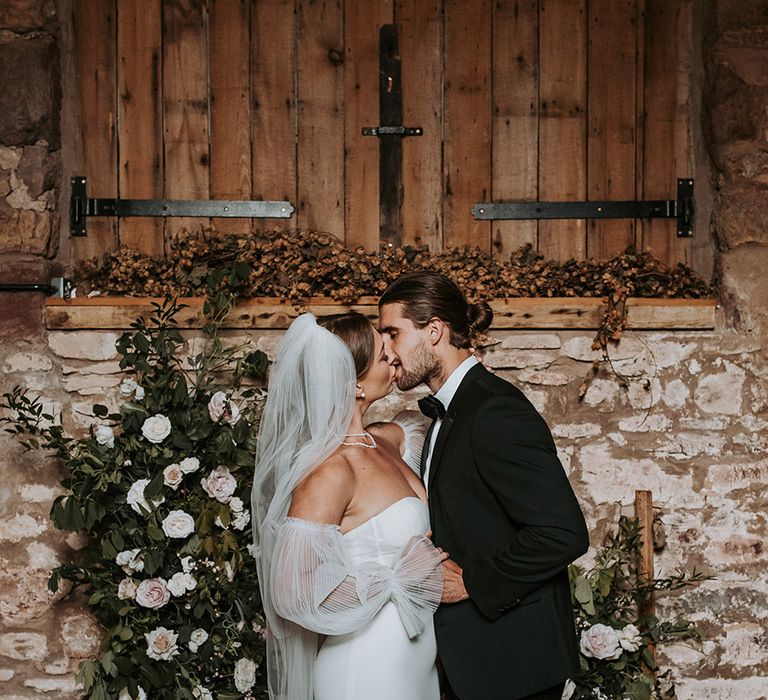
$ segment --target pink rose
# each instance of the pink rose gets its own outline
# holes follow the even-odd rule
[[[209,473],[208,477],[201,479],[201,485],[206,494],[220,502],[225,503],[229,502],[237,486],[237,482],[226,466],[221,465]]]
[[[168,603],[171,597],[171,594],[167,587],[166,581],[161,578],[154,578],[142,581],[139,585],[136,594],[136,602],[141,606],[152,609],[162,607]]]

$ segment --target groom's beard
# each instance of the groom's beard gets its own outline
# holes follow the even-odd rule
[[[426,342],[417,347],[408,359],[409,365],[407,369],[402,363],[402,357],[400,367],[400,374],[396,379],[396,384],[401,391],[406,391],[415,387],[423,383],[427,383],[440,374],[440,366],[437,360],[427,347]]]

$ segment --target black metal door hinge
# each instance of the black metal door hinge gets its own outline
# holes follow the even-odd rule
[[[362,127],[362,135],[367,136],[384,136],[388,135],[411,136],[419,136],[423,134],[423,129],[419,127],[391,126],[380,126],[376,127]]]
[[[234,218],[290,218],[294,211],[293,205],[287,201],[217,200],[145,200],[88,198],[86,191],[87,178],[76,176],[71,179],[72,189],[70,204],[70,235],[75,236],[85,236],[87,218],[97,216],[135,217],[211,217]]]
[[[694,206],[693,199],[694,179],[683,178],[677,180],[677,200],[627,201],[545,202],[528,202],[524,201],[476,203],[472,208],[474,219],[483,220],[567,219],[621,219],[644,218],[677,218],[677,237],[693,237]]]

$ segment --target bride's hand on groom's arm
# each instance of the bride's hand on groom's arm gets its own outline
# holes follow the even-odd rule
[[[463,569],[451,559],[446,559],[442,563],[444,581],[443,584],[443,592],[441,600],[442,604],[459,602],[470,598],[464,585],[463,576]]]

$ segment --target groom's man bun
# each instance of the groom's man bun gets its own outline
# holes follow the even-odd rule
[[[392,303],[402,303],[402,314],[420,328],[425,327],[431,318],[439,318],[448,325],[450,332],[450,341],[453,346],[466,349],[472,347],[476,338],[487,330],[493,318],[493,312],[486,302],[468,303],[464,294],[455,282],[441,273],[430,271],[415,271],[403,275],[390,284],[380,298],[379,307]]]

